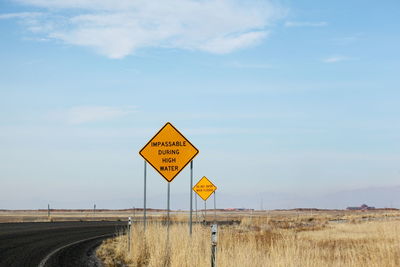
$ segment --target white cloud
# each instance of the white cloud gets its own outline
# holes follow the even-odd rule
[[[333,56],[323,59],[323,62],[328,63],[336,63],[346,61],[354,60],[354,58],[344,56],[336,55],[334,56]]]
[[[64,117],[67,122],[71,124],[80,124],[92,122],[110,120],[122,117],[130,113],[134,112],[133,107],[123,108],[104,106],[76,106],[78,107],[73,107],[62,113],[62,117]]]
[[[205,43],[204,45],[200,46],[200,49],[210,52],[219,54],[228,53],[232,52],[236,50],[244,47],[248,47],[252,45],[255,45],[265,38],[267,36],[267,32],[263,31],[257,32],[251,32],[239,34],[236,36],[224,36],[216,38]]]
[[[24,19],[37,17],[41,15],[41,13],[35,12],[20,12],[18,13],[10,13],[0,14],[0,19],[16,19],[14,18]]]
[[[27,21],[28,28],[43,35],[69,44],[89,47],[110,58],[122,58],[133,53],[138,49],[148,47],[162,47],[204,51],[219,54],[228,53],[257,44],[267,37],[271,24],[285,16],[286,11],[269,0],[255,0],[250,3],[233,0],[172,0],[168,1],[158,0],[149,1],[145,0],[122,0],[118,1],[106,0],[15,0],[20,3],[41,8],[47,10],[46,14],[33,21]]]
[[[287,27],[323,27],[328,25],[328,23],[324,21],[316,22],[306,22],[292,21],[288,21],[284,24],[286,28]]]
[[[362,38],[363,34],[362,33],[358,33],[351,36],[347,36],[335,38],[333,40],[334,44],[339,45],[349,45],[354,43],[358,41]]]

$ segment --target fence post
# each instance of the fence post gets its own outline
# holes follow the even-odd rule
[[[132,219],[130,216],[128,219],[128,250],[129,254],[131,250],[131,231]]]
[[[217,224],[212,224],[211,229],[211,267],[215,267],[217,266],[216,263],[217,245]]]

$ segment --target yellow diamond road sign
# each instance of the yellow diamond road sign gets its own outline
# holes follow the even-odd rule
[[[193,188],[193,189],[202,199],[206,201],[209,197],[217,188],[215,185],[204,176]]]
[[[199,152],[171,123],[167,122],[158,132],[142,149],[139,153],[149,164],[153,167],[169,182],[171,182]]]

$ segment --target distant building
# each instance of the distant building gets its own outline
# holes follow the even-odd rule
[[[371,207],[365,204],[363,204],[359,207],[347,207],[347,210],[363,210],[361,211],[370,210],[374,210],[375,208],[376,207]]]

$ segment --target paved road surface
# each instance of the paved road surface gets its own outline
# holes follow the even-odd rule
[[[58,267],[101,266],[94,256],[94,250],[104,239],[112,236],[121,231],[126,224],[119,222],[57,222],[53,223],[6,223],[0,224],[0,267]]]

